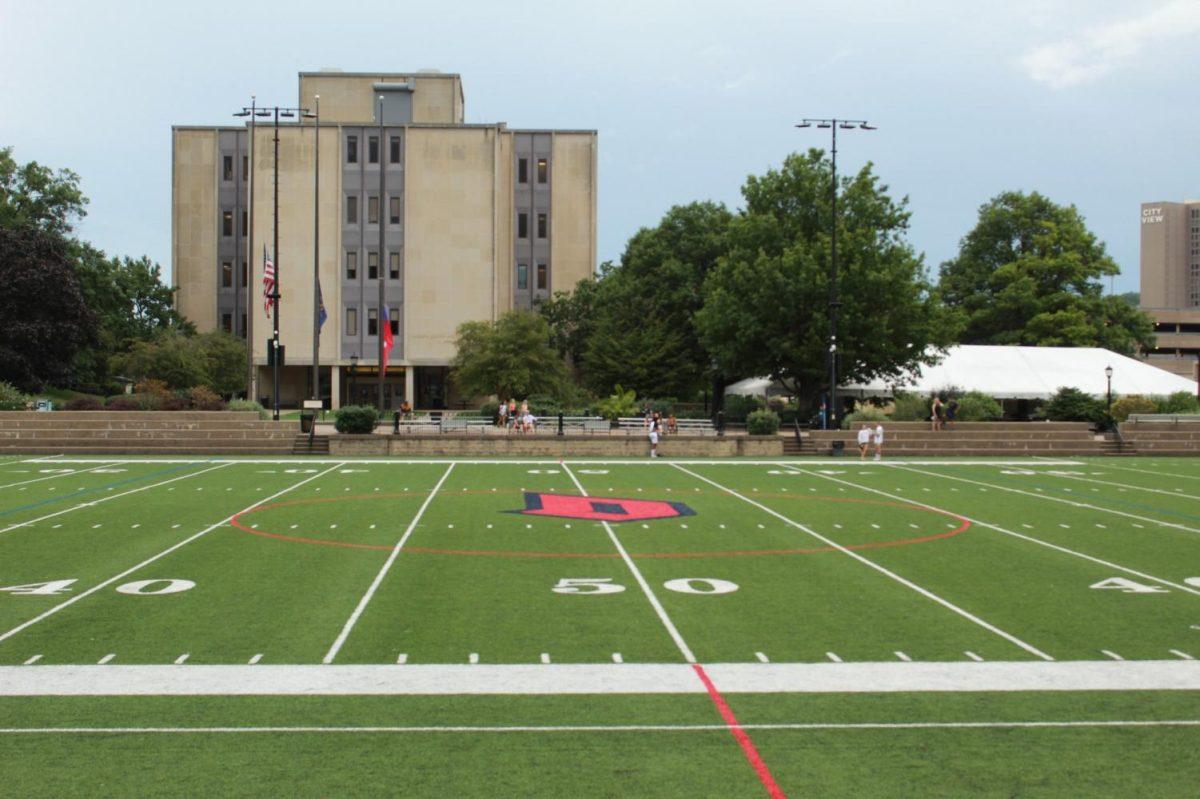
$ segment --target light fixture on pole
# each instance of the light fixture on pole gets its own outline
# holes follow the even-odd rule
[[[312,399],[317,401],[321,399],[320,383],[319,346],[321,320],[320,316],[322,303],[319,276],[320,257],[319,252],[319,172],[320,168],[319,147],[319,95],[314,95],[315,112],[303,112],[303,118],[314,120],[314,188],[313,243],[313,312],[312,359]]]
[[[826,429],[837,429],[840,425],[837,401],[837,357],[838,353],[837,330],[837,320],[840,303],[838,295],[837,231],[838,227],[837,198],[837,131],[854,129],[871,130],[877,129],[864,120],[849,120],[834,118],[806,118],[794,127],[805,128],[813,126],[831,131],[831,162],[832,168],[831,191],[831,244],[829,274],[829,399],[825,421]]]
[[[1107,401],[1106,406],[1111,414],[1112,398],[1112,378],[1114,371],[1110,364],[1104,369],[1107,381]]]
[[[355,387],[355,378],[357,374],[357,369],[359,358],[358,354],[352,354],[350,357],[350,377],[349,396],[351,405],[356,404]]]

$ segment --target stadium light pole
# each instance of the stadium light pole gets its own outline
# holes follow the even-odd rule
[[[804,118],[795,128],[809,128],[815,124],[817,128],[831,130],[831,157],[832,169],[831,192],[831,247],[829,271],[829,400],[825,419],[826,429],[839,429],[840,423],[837,401],[837,324],[840,301],[838,295],[837,230],[837,131],[854,129],[875,130],[866,120],[852,120],[833,118]]]
[[[272,301],[272,335],[269,354],[272,365],[272,419],[279,421],[279,385],[281,365],[279,320],[281,272],[279,254],[279,120],[293,118],[298,114],[309,116],[309,109],[300,107],[266,106],[259,109],[253,101],[251,107],[244,107],[235,116],[248,116],[252,121],[257,117],[273,117],[273,242],[272,259],[274,266],[274,280],[271,293],[266,297]],[[253,196],[251,196],[250,213],[253,214]],[[253,153],[253,140],[251,140],[251,150]],[[251,351],[253,347],[248,337]],[[250,316],[248,303],[247,311]]]
[[[252,310],[253,282],[250,278],[254,249],[254,186],[255,164],[255,133],[256,117],[269,116],[269,112],[259,110],[256,105],[256,95],[251,95],[251,105],[232,115],[236,117],[248,118],[248,127],[249,173],[247,183],[248,228],[247,232],[247,246],[243,264],[247,277],[244,288],[245,296],[246,322],[244,334],[247,345],[246,372],[246,400],[254,400],[255,371],[253,357],[253,340],[254,314]]]
[[[314,96],[315,111],[311,113],[304,113],[304,118],[314,119],[314,171],[313,262],[313,290],[312,383],[313,387],[312,400],[321,400],[319,360],[320,318],[321,303],[319,276],[319,188],[320,184],[319,175],[320,164],[319,153],[319,94]]]

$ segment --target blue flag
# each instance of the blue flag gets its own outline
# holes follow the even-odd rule
[[[323,300],[323,295],[319,281],[318,279],[317,288],[318,320],[318,331],[322,328],[327,319],[327,315]]]

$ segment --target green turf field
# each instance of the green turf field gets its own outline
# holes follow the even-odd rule
[[[0,795],[201,795],[671,796],[1192,794],[1200,779],[1200,459],[666,461],[180,459],[0,459]]]

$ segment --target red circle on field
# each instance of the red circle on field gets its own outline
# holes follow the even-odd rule
[[[940,533],[893,540],[808,548],[659,553],[630,553],[634,558],[667,559],[817,554],[847,550],[855,551],[915,545],[955,537],[973,526],[970,520],[951,512],[893,501],[833,497],[813,498],[788,494],[759,493],[759,497],[765,497],[884,506],[924,512],[947,517],[959,522],[957,527]],[[252,535],[285,542],[363,550],[392,551],[393,545],[359,543],[272,532],[253,528],[243,523],[242,518],[270,509],[293,506],[409,497],[413,492],[391,492],[337,497],[303,499],[267,504],[236,514],[230,522],[233,527]],[[622,557],[619,553],[586,553],[405,547],[403,553],[518,558],[559,558],[608,559]],[[463,491],[470,494],[502,492],[480,491]]]

